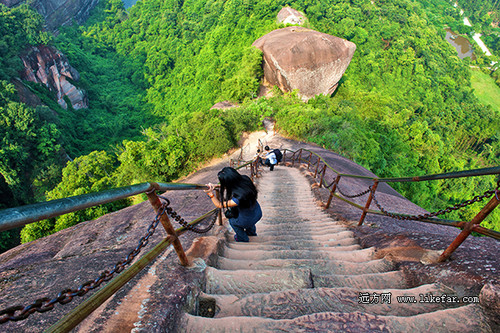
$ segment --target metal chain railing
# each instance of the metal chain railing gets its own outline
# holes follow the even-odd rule
[[[497,188],[494,190],[487,190],[484,194],[476,196],[469,200],[464,201],[461,203],[430,213],[418,215],[402,215],[396,214],[389,212],[381,206],[376,197],[375,191],[372,190],[372,186],[369,187],[369,190],[372,194],[373,200],[376,205],[383,214],[389,217],[394,218],[400,220],[420,220],[429,218],[434,217],[448,213],[452,211],[455,211],[470,205],[476,202],[482,201],[485,198],[490,198],[494,193],[498,201],[500,196],[499,187],[500,189],[500,179],[497,183]]]
[[[167,207],[165,209],[168,215],[169,215],[177,222],[188,230],[196,233],[201,234],[205,233],[212,229],[216,221],[218,215],[219,209],[216,209],[211,221],[205,228],[201,229],[191,225],[187,222],[170,207],[169,208],[170,202],[167,198],[162,196],[157,196],[160,198],[166,201],[165,207]]]
[[[345,197],[352,198],[354,198],[362,196],[370,192],[370,187],[366,190],[357,194],[351,195],[345,194],[341,189],[337,183],[337,188],[336,188],[339,192],[341,194]]]
[[[9,321],[19,321],[28,318],[32,313],[37,312],[42,313],[53,309],[56,303],[62,304],[66,304],[72,301],[73,297],[78,296],[82,296],[91,290],[95,289],[100,286],[103,282],[108,281],[113,278],[114,274],[122,272],[125,268],[149,242],[149,238],[153,235],[160,220],[160,216],[164,214],[168,206],[163,204],[152,223],[148,227],[146,235],[139,240],[138,246],[131,251],[124,260],[117,262],[111,271],[104,270],[96,279],[86,282],[75,289],[65,289],[58,294],[55,298],[51,299],[46,297],[38,299],[30,305],[24,306],[20,305],[10,307],[0,311],[0,325]],[[20,312],[16,314],[19,310]]]
[[[369,188],[366,190],[357,194],[351,195],[345,193],[340,187],[338,183],[338,178],[336,178],[328,185],[324,187],[329,188],[333,185],[336,185],[336,190],[345,197],[350,198],[354,198],[362,196],[370,192],[370,188]]]

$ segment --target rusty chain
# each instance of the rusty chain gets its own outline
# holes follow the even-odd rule
[[[324,187],[329,188],[332,186],[332,185],[337,184],[338,187],[338,184],[336,179],[335,179],[328,185]]]
[[[327,186],[326,187],[326,188],[330,188],[332,185],[336,184],[336,190],[338,190],[340,194],[342,194],[344,197],[353,198],[362,196],[370,192],[370,188],[369,188],[366,190],[357,194],[351,195],[345,194],[341,189],[338,183],[337,178],[335,178],[331,184]]]
[[[38,299],[28,306],[19,305],[10,307],[0,311],[0,325],[9,321],[19,321],[28,318],[32,313],[37,312],[42,313],[53,309],[56,303],[62,304],[66,304],[72,301],[73,297],[85,295],[89,291],[95,289],[100,286],[103,282],[108,281],[113,278],[114,274],[122,272],[129,263],[137,256],[144,246],[148,244],[150,238],[154,233],[160,221],[160,216],[166,212],[187,229],[199,233],[204,233],[210,230],[213,226],[217,218],[217,214],[215,214],[210,224],[205,229],[199,229],[188,224],[169,206],[170,202],[167,198],[159,196],[166,201],[159,209],[155,218],[148,228],[146,235],[139,240],[138,246],[129,253],[125,259],[116,263],[111,271],[104,270],[96,279],[86,282],[75,289],[65,289],[52,299],[46,297]]]
[[[169,215],[177,222],[188,230],[201,234],[205,233],[212,229],[214,225],[217,218],[219,209],[216,209],[215,213],[212,218],[212,221],[205,228],[201,229],[191,225],[187,222],[170,207],[169,208],[170,202],[166,197],[160,196],[159,197],[167,202],[166,203],[165,205],[167,214]]]
[[[359,197],[364,195],[370,192],[370,187],[366,190],[357,194],[353,195],[349,195],[344,193],[341,189],[337,183],[337,188],[336,188],[339,192],[341,194],[346,197],[351,198]]]
[[[471,199],[444,209],[434,212],[426,214],[404,216],[388,212],[380,205],[376,198],[375,191],[372,190],[372,186],[369,187],[370,192],[372,193],[372,197],[374,202],[379,209],[384,215],[400,220],[420,220],[433,217],[454,211],[480,201],[481,201],[485,198],[489,198],[494,194],[499,201],[500,193],[499,189],[500,187],[500,179],[497,183],[497,188],[494,190],[487,190],[484,194],[475,196]]]
[[[62,304],[66,304],[72,301],[73,297],[85,295],[88,291],[95,289],[100,286],[103,282],[108,281],[112,278],[115,273],[119,273],[125,269],[125,266],[129,264],[149,241],[149,238],[153,235],[160,220],[160,216],[165,213],[166,205],[162,205],[153,221],[148,227],[146,235],[139,240],[138,246],[129,253],[125,259],[117,262],[111,271],[104,270],[96,279],[86,282],[75,289],[65,289],[58,294],[55,298],[51,299],[46,297],[38,299],[28,306],[13,306],[0,311],[0,325],[9,321],[19,321],[28,318],[32,313],[37,312],[43,313],[53,309],[56,303]],[[20,312],[16,314],[19,310]]]

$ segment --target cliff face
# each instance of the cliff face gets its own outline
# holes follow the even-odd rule
[[[45,18],[47,24],[47,28],[52,31],[57,30],[58,27],[70,24],[74,21],[81,25],[89,16],[91,10],[98,4],[98,0],[34,0],[31,5],[35,9]],[[0,0],[0,2],[8,7],[13,7],[25,1],[22,0]]]
[[[70,66],[66,57],[59,51],[52,47],[42,45],[37,47],[31,47],[26,53],[21,56],[25,68],[21,75],[21,79],[32,82],[41,83],[48,87],[50,91],[52,91],[56,93],[58,103],[66,110],[67,106],[64,96],[68,97],[74,109],[88,108],[88,102],[84,92],[72,84],[69,80],[78,81],[80,76],[74,68]]]

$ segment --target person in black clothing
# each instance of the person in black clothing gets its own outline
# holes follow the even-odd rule
[[[223,202],[220,202],[214,194],[215,185],[211,183],[207,184],[208,190],[205,191],[211,199],[214,205],[218,208],[231,208],[232,216],[228,218],[230,224],[236,234],[234,239],[238,242],[249,242],[249,236],[256,236],[256,223],[262,218],[262,211],[257,199],[258,192],[254,184],[248,176],[239,174],[233,167],[225,167],[218,173],[218,177],[220,184],[220,189]]]

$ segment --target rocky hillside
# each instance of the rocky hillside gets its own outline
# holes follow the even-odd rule
[[[47,27],[49,30],[54,31],[61,26],[70,24],[74,21],[81,25],[88,18],[92,9],[98,4],[98,0],[35,0],[31,2],[31,6],[35,9],[45,18]],[[0,2],[8,7],[14,7],[26,1],[23,0],[0,0]]]
[[[94,221],[85,222],[42,239],[22,245],[0,255],[0,309],[19,304],[25,305],[41,297],[54,297],[64,288],[76,288],[81,284],[96,277],[104,270],[108,270],[137,246],[138,239],[143,236],[155,215],[149,203],[145,202],[102,217]],[[488,238],[470,238],[455,252],[450,261],[440,264],[424,264],[423,254],[443,250],[459,232],[453,228],[416,222],[399,222],[389,218],[369,215],[362,227],[353,226],[359,218],[360,212],[335,199],[331,208],[325,211],[349,229],[363,248],[373,247],[379,258],[390,254],[397,268],[413,286],[439,282],[451,287],[461,296],[478,296],[483,289],[481,306],[490,319],[489,325],[495,329],[500,307],[498,272],[500,268],[498,241]],[[166,252],[110,299],[78,327],[79,332],[105,332],[130,330],[134,328],[150,331],[174,331],[178,320],[204,282],[205,261],[198,259],[212,260],[216,250],[216,241],[197,241],[189,252],[193,265],[189,270],[180,266],[174,252],[169,248]],[[323,156],[329,164],[342,172],[373,176],[368,170],[334,153],[318,147],[262,133],[255,133],[250,136],[250,145],[245,145],[244,155],[248,158],[255,153],[257,138],[273,147],[296,149],[302,147],[310,148]],[[51,325],[82,301],[79,296],[67,305],[56,305],[54,310],[44,313],[35,313],[23,321],[3,324],[2,330],[21,332],[36,332]],[[176,211],[189,222],[213,206],[203,191],[165,193]],[[393,212],[422,213],[423,209],[406,200],[388,186],[380,186],[377,191],[383,205]],[[190,183],[216,182],[216,172],[229,163],[227,158],[212,164],[180,181]],[[343,182],[343,190],[355,194],[367,185],[356,180]],[[160,227],[141,254],[145,253],[161,240],[165,234]],[[187,233],[181,237],[184,248],[189,249],[198,235]],[[217,227],[206,239],[224,239],[225,227]],[[312,194],[323,201],[328,193],[314,188]],[[305,178],[310,180],[310,174],[302,169]],[[265,193],[260,192],[261,200],[265,200]]]

